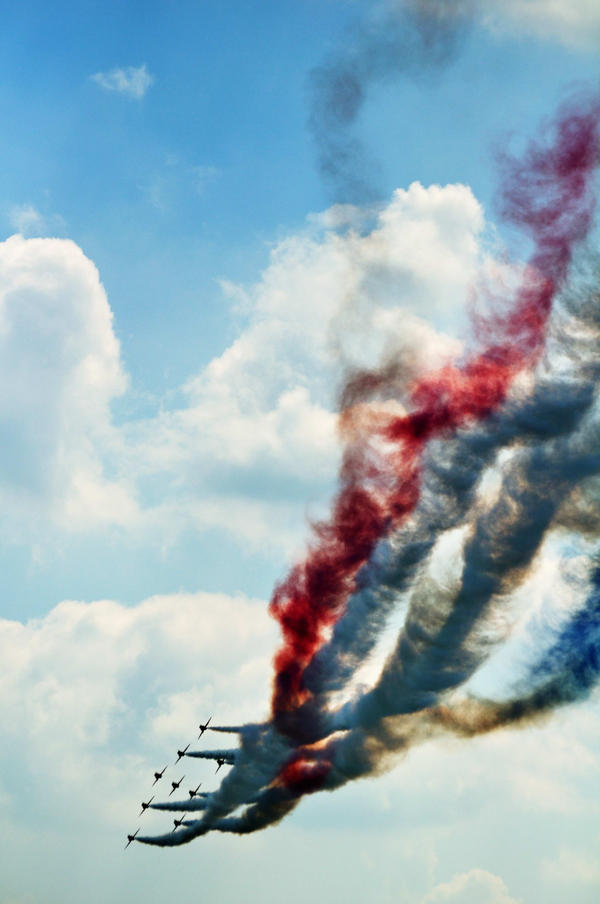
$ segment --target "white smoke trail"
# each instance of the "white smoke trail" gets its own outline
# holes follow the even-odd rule
[[[234,764],[238,752],[237,748],[228,748],[226,749],[187,751],[183,754],[185,757],[217,760],[220,759],[229,764]]]
[[[206,795],[202,797],[196,797],[186,801],[160,802],[154,803],[149,805],[149,809],[160,811],[187,812],[200,811],[206,809],[207,804]]]

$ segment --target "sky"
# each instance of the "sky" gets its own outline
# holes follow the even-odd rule
[[[351,59],[384,15],[403,15],[403,0],[231,0],[192,2],[22,2],[5,9],[0,37],[0,431],[0,570],[0,717],[4,735],[0,747],[0,904],[158,901],[198,893],[218,902],[328,900],[476,904],[592,903],[600,892],[598,802],[600,720],[593,697],[522,731],[504,730],[467,741],[443,739],[414,748],[384,775],[305,799],[281,825],[243,838],[210,834],[174,851],[124,844],[127,832],[165,830],[165,816],[138,810],[148,797],[155,768],[211,791],[217,784],[211,764],[191,761],[176,775],[175,751],[196,738],[197,724],[209,717],[232,725],[267,718],[279,628],[266,609],[274,585],[304,552],[311,522],[327,513],[341,456],[336,414],[340,385],[348,368],[372,368],[390,348],[433,366],[461,352],[469,335],[469,300],[480,273],[510,252],[523,259],[530,249],[500,218],[497,200],[499,147],[519,147],[578,85],[599,85],[600,10],[593,0],[475,0],[434,59],[415,51],[384,65],[378,55],[351,120],[327,121],[319,77]],[[527,590],[541,612],[561,580],[551,548]],[[326,157],[337,140],[353,142],[352,168],[328,168]]]

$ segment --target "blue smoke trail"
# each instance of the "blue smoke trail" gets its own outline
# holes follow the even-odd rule
[[[537,683],[542,679],[542,686],[548,696],[548,705],[556,705],[573,701],[587,697],[600,678],[600,562],[596,562],[591,578],[591,590],[585,605],[571,616],[561,630],[553,645],[549,648],[544,656],[531,670],[529,681]],[[539,693],[541,705],[543,698],[543,689]]]

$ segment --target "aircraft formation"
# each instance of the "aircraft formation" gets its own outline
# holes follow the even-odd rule
[[[221,750],[213,751],[190,751],[191,742],[184,747],[176,751],[177,757],[173,765],[178,764],[183,757],[190,757],[214,760],[217,764],[216,773],[224,765],[233,765],[233,760]],[[187,804],[195,798],[207,797],[206,793],[199,790],[202,784],[200,781],[195,788],[188,790],[188,800],[168,802],[155,802],[155,793],[146,801],[141,802],[140,818],[149,809],[165,810],[177,808],[179,804]],[[152,783],[152,788],[161,780],[167,771],[168,765],[164,765],[162,769],[153,773],[154,779]],[[171,790],[166,797],[169,797],[178,790],[185,778],[184,774],[178,781],[171,781]],[[209,729],[212,716],[205,722],[198,725],[199,732],[198,739],[202,737],[205,731]],[[125,849],[136,839],[141,827],[132,834],[128,834]],[[173,820],[174,825],[173,832],[184,824],[185,815]]]

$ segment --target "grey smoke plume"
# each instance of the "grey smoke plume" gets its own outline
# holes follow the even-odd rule
[[[309,126],[316,145],[319,170],[330,187],[335,201],[345,203],[362,203],[372,201],[377,195],[373,175],[376,165],[370,160],[362,143],[355,133],[355,126],[371,86],[401,75],[417,78],[434,77],[455,55],[470,21],[473,3],[468,0],[385,0],[372,6],[362,20],[349,32],[343,45],[311,73],[309,88],[310,103]]]

